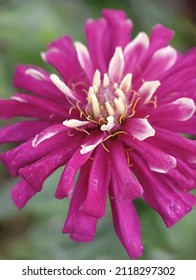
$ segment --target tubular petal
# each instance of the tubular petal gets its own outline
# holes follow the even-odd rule
[[[39,160],[30,165],[24,167],[20,169],[19,170],[19,174],[24,178],[27,183],[37,191],[41,191],[44,181],[59,167],[65,164],[68,160],[70,156],[70,152],[72,152],[72,149],[66,149],[65,151],[64,147],[60,147],[58,148],[47,155],[43,157]]]
[[[110,158],[113,165],[113,169],[116,175],[116,179],[118,182],[118,189],[116,190],[118,194],[118,197],[119,201],[124,202],[129,202],[137,198],[142,196],[143,191],[141,186],[134,178],[128,165],[128,160],[126,157],[125,153],[125,149],[122,143],[121,142],[116,140],[114,143],[111,143],[110,148]]]
[[[168,130],[160,129],[162,128],[155,127],[156,133],[156,134],[153,138],[149,138],[149,143],[151,143],[151,145],[154,145],[165,152],[166,152],[170,151],[172,155],[181,159],[186,162],[192,163],[196,163],[196,152],[195,154],[196,148],[196,141],[188,139]]]
[[[112,182],[109,195],[110,195],[110,201],[112,209],[112,213],[114,226],[119,239],[124,247],[131,258],[136,258],[141,256],[143,251],[143,246],[141,240],[141,233],[140,224],[137,213],[134,206],[133,202],[129,201],[128,203],[125,203],[119,200],[118,195],[118,191],[119,187],[117,179],[114,173],[113,172]]]
[[[11,100],[1,99],[0,102],[0,117],[3,119],[8,119],[20,116],[34,118],[39,118],[43,120],[52,121],[58,121],[62,120],[62,116],[59,116],[59,114],[54,113],[49,110],[45,111],[42,107],[42,110],[38,107],[29,103],[21,102],[17,100]]]
[[[74,178],[77,172],[85,163],[89,158],[93,151],[93,149],[92,149],[87,152],[83,154],[81,154],[81,148],[79,147],[73,155],[67,164],[62,174],[56,191],[55,196],[60,199],[70,196],[74,188]],[[99,135],[95,134],[88,137],[83,141],[83,145],[85,146],[89,146],[89,144],[93,142],[91,141],[96,141],[97,136]],[[87,141],[85,140],[88,139]]]
[[[153,146],[145,141],[141,142],[136,139],[129,139],[128,137],[124,137],[124,135],[120,135],[119,138],[130,147],[135,149],[139,153],[141,157],[145,159],[151,171],[157,172],[160,173],[168,173],[170,169],[175,168],[176,166],[176,159],[172,156],[167,153],[169,152],[165,153],[156,147],[156,145]]]
[[[41,68],[30,65],[18,65],[16,68],[14,77],[13,84],[15,87],[23,89],[52,100],[56,102],[63,102],[67,103],[67,101],[63,93],[58,89],[54,86],[50,79],[50,74],[46,71]],[[34,75],[30,75],[28,74],[30,69],[32,73],[32,70],[37,71],[45,78],[42,79],[36,79]]]
[[[20,180],[11,190],[11,195],[12,199],[16,206],[20,209],[24,207],[29,200],[30,199],[38,192],[36,191],[29,185],[27,183],[25,180]]]
[[[66,133],[68,132],[62,131],[64,132],[59,133],[48,139],[38,145],[33,147],[32,144],[32,140],[30,140],[23,144],[15,148],[0,155],[0,158],[7,167],[13,176],[17,176],[18,174],[18,170],[23,167],[23,166],[28,165],[36,161],[58,147],[66,145],[66,147],[73,145],[73,148],[77,146],[74,145],[80,145],[81,141],[81,135],[75,136],[72,137],[70,142],[70,136]],[[42,131],[40,135],[44,135],[44,130],[43,132]],[[48,132],[48,129],[45,130]],[[39,137],[37,137],[38,141]]]
[[[22,121],[18,123],[12,124],[4,127],[0,129],[0,143],[13,142],[22,141],[26,141],[33,137],[38,133],[47,127],[52,125],[53,123],[48,121],[44,121],[36,120],[34,121]]]
[[[192,210],[192,206],[188,204],[171,188],[165,183],[161,181],[159,177],[149,170],[148,166],[145,163],[140,157],[133,152],[132,154],[132,158],[134,161],[133,170],[144,189],[144,198],[147,203],[160,214],[165,223],[167,227],[171,227],[187,213]],[[142,169],[142,174],[141,172]]]
[[[86,195],[82,204],[81,205],[80,210],[88,215],[92,216],[98,219],[103,217],[105,215],[106,209],[107,194],[111,176],[111,168],[108,161],[107,156],[103,148],[104,147],[98,147],[95,153],[89,172],[88,186],[87,190]],[[102,162],[102,164],[99,163]]]
[[[88,178],[89,170],[88,164],[81,168],[80,174],[71,200],[67,218],[63,229],[63,233],[71,233],[71,238],[77,241],[81,240],[81,236],[83,236],[82,240],[87,241],[92,240],[96,232],[96,229],[97,219],[80,211],[80,206],[84,200],[86,194],[88,182]]]
[[[181,160],[179,160],[178,159],[176,168],[170,170],[167,175],[170,181],[172,181],[178,189],[184,192],[189,191],[195,188],[196,184],[196,171],[191,168]],[[164,175],[163,177],[165,177]]]
[[[42,109],[39,111],[51,112],[62,118],[63,118],[68,115],[68,111],[66,107],[57,103],[54,102],[40,97],[29,95],[21,93],[16,93],[12,96],[15,98],[15,97],[22,101],[21,104],[25,103],[29,103],[32,106],[37,106],[35,107]]]

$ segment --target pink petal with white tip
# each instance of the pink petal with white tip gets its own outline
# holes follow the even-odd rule
[[[139,118],[131,118],[127,120],[127,121],[124,125],[124,129],[132,135],[137,139],[140,141],[142,141],[146,139],[155,135],[155,130],[150,124],[147,119]]]
[[[121,80],[124,69],[124,56],[121,47],[116,47],[115,52],[113,56],[110,61],[108,71],[109,76],[111,80],[111,81],[115,82],[119,82]]]

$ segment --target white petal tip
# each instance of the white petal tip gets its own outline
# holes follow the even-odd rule
[[[112,116],[108,116],[107,119],[108,124],[107,122],[107,124],[103,124],[100,129],[103,131],[110,131],[115,125],[114,121],[114,117]]]
[[[90,123],[89,121],[82,121],[75,119],[71,119],[69,120],[65,120],[63,123],[64,126],[71,128],[75,128],[79,127],[84,126]]]
[[[35,69],[30,68],[26,70],[25,73],[26,75],[30,75],[32,77],[37,80],[43,80],[45,78],[43,74],[39,71]]]

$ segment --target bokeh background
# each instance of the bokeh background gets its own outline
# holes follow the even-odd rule
[[[196,0],[190,0],[126,0],[122,1],[112,0],[67,0],[36,0],[32,1],[24,0],[0,0],[0,98],[9,97],[13,92],[12,79],[16,63],[39,65],[52,70],[42,62],[39,53],[44,50],[49,42],[64,34],[70,34],[74,40],[85,42],[83,30],[83,25],[86,19],[100,17],[102,7],[124,9],[134,22],[134,36],[140,31],[149,32],[154,24],[161,23],[175,30],[177,35],[171,44],[183,52],[196,45]],[[11,178],[5,169],[1,164],[0,169],[1,176],[0,181],[0,259],[129,259],[114,233],[109,205],[106,217],[100,221],[95,241],[91,243],[81,244],[74,243],[68,236],[61,233],[69,204],[68,200],[58,201],[52,197],[61,172],[61,168],[46,181],[43,192],[30,201],[24,210],[17,210],[10,199],[9,190],[18,181]],[[145,250],[142,259],[196,259],[196,210],[194,210],[171,229],[167,229],[158,215],[140,200],[136,204],[141,221],[143,240]],[[11,147],[12,146],[1,147],[1,152]]]

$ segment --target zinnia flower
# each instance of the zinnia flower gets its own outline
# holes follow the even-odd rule
[[[25,119],[0,129],[0,143],[15,142],[22,142],[19,146],[0,155],[1,159],[13,176],[20,176],[21,180],[12,188],[11,195],[16,205],[21,208],[35,195],[42,190],[45,179],[61,166],[65,166],[54,195],[59,199],[70,198],[70,204],[67,218],[63,229],[63,233],[69,233],[72,239],[79,242],[92,241],[95,235],[97,221],[105,216],[108,195],[111,203],[115,231],[130,257],[134,258],[142,255],[143,248],[141,240],[140,224],[134,205],[134,199],[143,198],[147,204],[160,214],[167,227],[170,227],[190,211],[196,202],[196,197],[188,192],[195,188],[196,178],[196,141],[185,138],[183,134],[196,134],[195,102],[196,98],[196,49],[192,49],[188,54],[183,55],[168,44],[175,32],[159,24],[154,27],[149,38],[146,33],[141,32],[131,41],[130,36],[132,24],[123,11],[115,10],[103,10],[103,18],[95,20],[89,19],[84,27],[87,40],[87,47],[79,42],[73,43],[70,37],[64,36],[49,44],[47,51],[41,54],[44,61],[52,65],[60,75],[51,74],[41,68],[30,65],[17,65],[14,81],[14,86],[23,90],[14,94],[9,100],[0,99],[0,118],[7,119],[18,117],[25,117]],[[79,176],[75,187],[73,180],[80,169]]]

